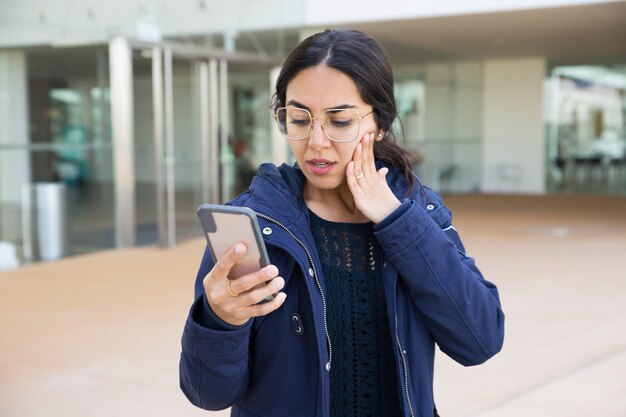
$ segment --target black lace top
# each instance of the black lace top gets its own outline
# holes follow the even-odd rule
[[[358,224],[328,222],[310,212],[311,228],[321,259],[325,282],[327,301],[327,318],[330,337],[333,344],[333,365],[330,372],[330,384],[331,398],[330,405],[331,417],[393,417],[402,415],[399,408],[393,346],[387,315],[379,263],[380,249],[374,237],[371,223]]]

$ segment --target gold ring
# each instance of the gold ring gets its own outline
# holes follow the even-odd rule
[[[227,290],[228,292],[231,296],[236,297],[240,294],[236,293],[234,293],[231,288],[231,280],[229,280],[227,286]]]
[[[359,180],[357,179],[360,179],[364,177],[364,175],[365,174],[361,173],[357,175],[356,174],[355,179]]]

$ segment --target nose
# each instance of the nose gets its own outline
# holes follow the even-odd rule
[[[309,139],[309,146],[316,150],[325,148],[330,146],[331,142],[327,136],[322,125],[322,121],[318,118],[312,119],[312,125],[310,134]]]

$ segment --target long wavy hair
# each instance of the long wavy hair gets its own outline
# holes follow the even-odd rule
[[[392,66],[389,57],[378,42],[361,31],[332,28],[308,37],[295,48],[286,59],[276,82],[276,91],[273,98],[272,105],[274,111],[285,104],[287,86],[300,71],[312,67],[323,65],[340,71],[349,76],[355,84],[363,101],[373,107],[376,125],[386,133],[382,139],[374,144],[374,158],[401,169],[411,190],[416,181],[412,168],[412,162],[417,161],[417,157],[399,145],[393,123],[397,116]]]

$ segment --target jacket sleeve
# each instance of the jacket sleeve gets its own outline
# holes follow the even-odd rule
[[[375,234],[388,258],[397,270],[417,307],[425,318],[426,323],[440,349],[456,361],[466,366],[480,364],[496,354],[502,348],[504,333],[504,318],[496,286],[485,280],[472,258],[466,256],[461,240],[449,220],[444,225],[438,225],[424,208],[413,200],[404,200],[400,208],[387,219],[375,226]],[[440,210],[448,210],[439,202],[429,208]],[[446,218],[451,219],[449,213]]]
[[[252,328],[251,321],[241,327],[231,326],[223,322],[211,311],[206,300],[202,284],[203,277],[213,268],[213,262],[209,252],[206,249],[196,280],[195,294],[196,299],[192,306],[183,331],[182,340],[182,350],[179,367],[180,386],[184,394],[194,405],[209,410],[219,410],[227,408],[238,401],[247,390],[249,378],[248,366],[250,333]]]

